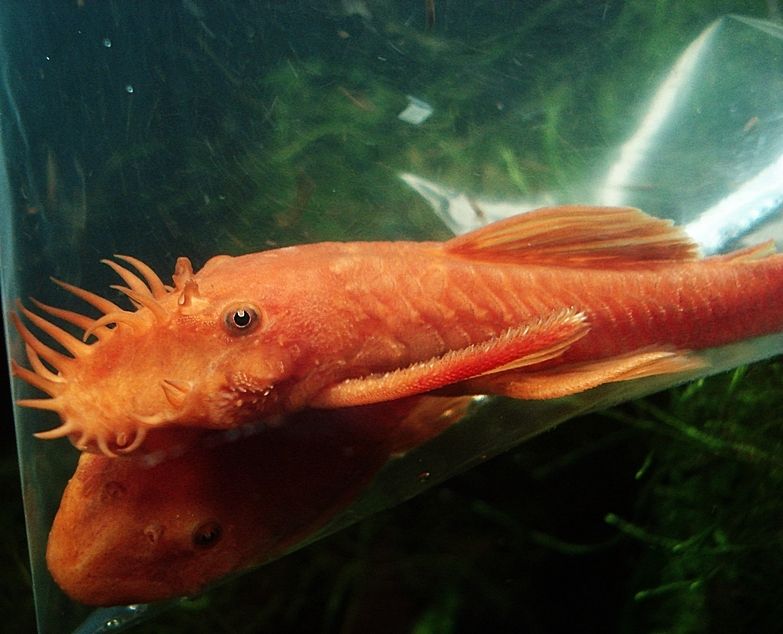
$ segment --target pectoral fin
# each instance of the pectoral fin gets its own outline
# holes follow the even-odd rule
[[[515,370],[476,378],[454,387],[451,391],[464,393],[501,395],[519,399],[538,400],[557,398],[585,391],[603,384],[665,374],[671,374],[695,370],[706,366],[704,361],[688,351],[668,349],[647,348],[622,355],[597,361],[557,367],[543,371],[523,372]]]
[[[322,391],[309,405],[316,408],[340,408],[394,400],[404,397],[428,392],[478,377],[489,376],[496,372],[506,372],[545,361],[559,356],[576,341],[585,335],[589,328],[584,314],[573,308],[569,308],[532,323],[508,329],[499,335],[488,340],[392,371],[345,380]]]

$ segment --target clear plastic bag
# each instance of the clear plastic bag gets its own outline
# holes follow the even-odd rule
[[[198,265],[211,256],[328,239],[441,239],[460,231],[543,204],[573,202],[634,205],[687,226],[708,253],[726,250],[752,232],[752,241],[778,237],[783,126],[776,110],[783,88],[774,65],[762,61],[783,56],[780,27],[762,20],[720,17],[688,42],[684,36],[635,50],[635,65],[590,58],[590,45],[567,51],[579,23],[592,25],[587,43],[622,38],[627,16],[587,13],[563,25],[563,49],[526,48],[519,42],[547,40],[536,31],[537,20],[549,25],[547,11],[516,8],[511,16],[496,14],[490,2],[483,22],[474,21],[466,3],[449,3],[431,33],[412,7],[362,1],[336,3],[321,11],[299,2],[207,5],[196,2],[135,8],[96,3],[0,10],[4,120],[2,200],[2,289],[6,316],[17,298],[33,295],[48,304],[82,310],[48,281],[49,274],[98,293],[115,280],[95,263],[114,252],[136,255],[164,276],[178,255],[190,255]],[[372,464],[341,500],[274,554],[281,555],[406,498],[573,416],[670,386],[665,377],[609,386],[560,400],[509,405],[476,398],[456,426],[386,465]],[[67,598],[51,580],[44,558],[48,533],[78,455],[66,442],[38,442],[30,433],[53,426],[53,417],[18,407],[15,415],[39,632],[112,632],[152,615],[161,605],[89,609]],[[710,373],[766,357],[783,350],[781,337],[774,336],[710,352]],[[22,361],[23,345],[6,322],[10,357]],[[575,85],[584,95],[570,93],[567,78],[577,68],[586,75]],[[476,54],[475,42],[493,42],[497,48]],[[15,382],[14,397],[30,396],[33,391]],[[403,181],[425,196],[429,207],[412,194]],[[414,104],[417,112],[399,117]]]

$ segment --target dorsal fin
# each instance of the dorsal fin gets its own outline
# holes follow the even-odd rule
[[[602,268],[614,268],[645,267],[663,262],[690,260],[698,258],[698,246],[679,228],[670,221],[653,217],[635,208],[615,207],[599,207],[574,205],[539,209],[497,222],[446,242],[444,248],[448,253],[472,259],[506,262],[554,265],[569,267]]]

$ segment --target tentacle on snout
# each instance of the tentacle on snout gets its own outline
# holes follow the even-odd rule
[[[62,423],[53,429],[35,434],[38,438],[47,439],[67,437],[80,449],[95,447],[104,454],[112,456],[117,452],[128,453],[138,448],[145,439],[148,429],[139,421],[135,429],[113,429],[104,421],[82,418],[74,404],[78,400],[76,392],[84,388],[85,381],[78,381],[97,350],[122,332],[144,333],[155,324],[164,322],[170,317],[161,300],[171,293],[182,290],[165,285],[150,267],[139,260],[129,256],[115,255],[116,259],[132,266],[139,274],[113,260],[102,260],[116,272],[125,284],[112,287],[127,296],[133,305],[133,310],[126,310],[106,298],[74,285],[52,278],[55,283],[99,311],[98,317],[48,305],[35,299],[30,299],[37,312],[17,301],[17,312],[12,312],[11,318],[25,346],[29,369],[12,360],[12,374],[45,393],[48,397],[17,400],[19,406],[58,412]],[[181,398],[182,387],[173,384],[167,388],[164,384],[163,390],[170,402],[176,393]],[[55,319],[81,330],[81,339],[57,324]],[[31,327],[41,332],[57,345],[47,344]]]

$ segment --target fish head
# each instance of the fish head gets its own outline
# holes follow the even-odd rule
[[[173,277],[174,286],[165,286],[151,269],[136,259],[117,256],[137,268],[142,277],[113,261],[107,261],[128,285],[115,287],[131,299],[133,310],[124,310],[108,300],[69,284],[59,284],[105,313],[98,319],[35,302],[41,311],[82,328],[85,336],[81,340],[20,304],[20,311],[33,326],[49,335],[71,354],[64,354],[43,343],[16,314],[13,319],[26,347],[31,370],[14,363],[14,374],[49,394],[50,398],[21,400],[18,404],[57,412],[62,425],[37,436],[44,438],[69,437],[77,448],[111,455],[136,451],[150,432],[172,426],[211,428],[233,428],[254,420],[273,419],[284,407],[287,386],[295,370],[296,350],[280,330],[281,319],[270,320],[266,306],[233,270],[212,274],[229,256],[214,257],[195,275],[187,258],[179,258]]]
[[[140,455],[116,458],[85,452],[65,490],[48,538],[47,566],[56,582],[70,598],[88,605],[115,605],[147,602],[197,594],[225,577],[262,564],[312,540],[332,519],[352,503],[389,459],[426,441],[459,418],[465,410],[466,399],[421,398],[396,403],[335,410],[306,410],[286,416],[286,424],[273,428],[259,425],[238,435],[235,430],[166,429],[149,441],[159,441],[160,450],[145,446]]]
[[[257,525],[255,534],[249,534],[250,522],[244,516],[248,507],[242,504],[241,488],[247,481],[231,481],[228,477],[242,474],[229,468],[230,475],[219,470],[227,466],[217,451],[191,450],[181,457],[166,456],[159,462],[125,458],[113,459],[103,455],[86,452],[82,454],[76,471],[66,488],[49,536],[46,557],[48,568],[60,588],[74,600],[89,605],[122,605],[198,594],[209,584],[248,563],[247,548],[254,547],[261,557],[273,548],[274,540],[264,532],[264,525]]]

